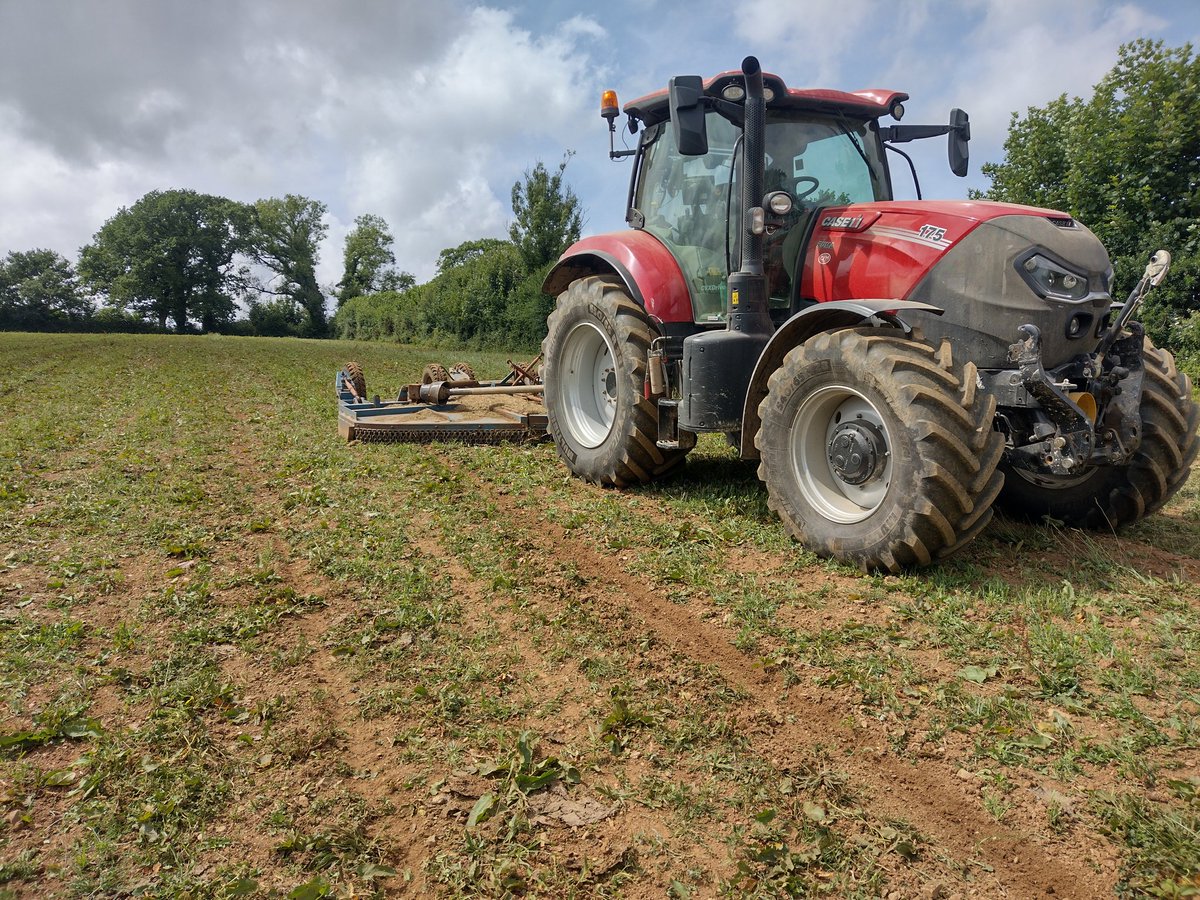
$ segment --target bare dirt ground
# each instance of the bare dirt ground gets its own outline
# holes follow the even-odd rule
[[[570,479],[547,444],[499,447],[348,445],[337,441],[327,380],[348,350],[293,342],[78,340],[75,370],[55,374],[53,347],[9,346],[11,354],[43,353],[51,396],[76,405],[48,419],[19,384],[0,385],[16,402],[0,475],[6,536],[0,580],[2,652],[0,896],[625,896],[1097,897],[1136,894],[1183,896],[1193,887],[1200,730],[1195,482],[1161,517],[1118,537],[999,522],[966,553],[940,568],[898,577],[864,576],[805,554],[769,516],[754,477],[719,444],[703,444],[670,482],[633,491],[606,491]],[[82,403],[85,386],[126,370],[157,386]],[[250,396],[222,393],[250,367],[259,372]],[[383,348],[368,373],[390,364]]]

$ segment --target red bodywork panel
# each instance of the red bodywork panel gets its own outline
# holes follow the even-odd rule
[[[801,262],[801,298],[822,301],[862,299],[905,299],[950,248],[984,221],[1008,215],[1042,215],[1055,218],[1069,218],[1069,214],[1059,211],[985,201],[891,201],[822,208]],[[666,323],[691,323],[695,318],[685,278],[671,252],[654,236],[638,229],[586,237],[567,249],[547,283],[554,294],[578,274],[595,270],[594,260],[602,260],[626,279],[651,316]]]
[[[823,209],[807,247],[802,266],[801,297],[821,301],[873,298],[905,299],[948,249],[984,221],[1007,215],[1042,215],[1067,219],[1067,213],[1001,203],[969,201],[896,201],[857,204]]]
[[[692,322],[693,316],[691,300],[684,277],[673,255],[658,239],[645,231],[629,230],[603,234],[584,238],[569,247],[560,260],[560,266],[575,257],[595,256],[615,265],[618,272],[632,281],[631,288],[635,288],[649,314],[663,322]]]

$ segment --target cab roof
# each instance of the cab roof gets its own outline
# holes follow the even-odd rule
[[[826,89],[789,89],[778,75],[763,73],[764,87],[770,89],[774,96],[767,104],[768,109],[782,108],[837,112],[860,118],[875,118],[888,114],[893,104],[910,98],[907,93],[883,89],[867,89],[851,92]],[[649,126],[669,118],[669,94],[667,88],[655,92],[626,103],[623,108],[625,113]],[[720,97],[723,89],[732,82],[742,82],[745,78],[739,69],[721,73],[704,81],[705,95]]]

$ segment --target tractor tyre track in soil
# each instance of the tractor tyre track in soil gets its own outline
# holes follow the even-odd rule
[[[411,871],[412,881],[393,878],[386,885],[387,896],[420,896],[429,889],[423,873],[428,850],[423,835],[410,827],[425,820],[416,816],[422,800],[417,789],[406,787],[416,772],[389,750],[389,736],[398,732],[403,717],[394,715],[367,719],[361,714],[360,688],[346,665],[338,661],[327,641],[337,626],[361,614],[361,603],[337,581],[321,573],[283,537],[290,518],[281,507],[279,490],[250,449],[257,446],[246,422],[235,416],[230,454],[241,473],[245,494],[253,498],[256,514],[275,516],[279,527],[248,533],[225,553],[209,559],[213,566],[230,574],[266,564],[278,580],[278,587],[299,597],[319,597],[319,606],[286,614],[265,633],[257,646],[222,645],[213,649],[221,670],[245,708],[282,703],[284,714],[271,726],[218,727],[240,761],[233,783],[235,799],[209,826],[234,849],[210,851],[201,858],[200,871],[239,864],[277,873],[282,830],[266,828],[265,820],[272,809],[294,816],[294,828],[323,826],[306,818],[310,807],[331,803],[336,814],[339,798],[355,797],[376,808],[389,803],[397,812],[372,816],[369,831],[398,872]],[[232,610],[249,601],[243,589],[219,590],[221,606]],[[300,647],[305,653],[281,670],[272,664],[271,652]],[[268,878],[262,887],[287,890],[296,884]],[[256,740],[251,751],[237,740],[239,732]],[[186,585],[191,571],[178,580]]]
[[[580,689],[584,682],[574,666],[547,667],[543,650],[536,646],[527,629],[521,628],[512,609],[456,559],[451,549],[436,536],[428,535],[416,545],[428,558],[439,559],[442,573],[448,576],[465,608],[465,622],[475,617],[497,629],[507,649],[522,657],[522,669],[532,680],[525,693],[566,700],[569,704],[551,718],[536,715],[522,717],[521,727],[541,732],[552,744],[564,744],[585,739],[593,717],[589,715],[589,700]],[[668,813],[619,800],[613,813],[598,823],[581,826],[559,826],[541,830],[538,852],[555,857],[569,869],[596,871],[598,880],[636,855],[639,839],[646,834],[651,842],[664,842],[675,829]],[[719,836],[693,831],[687,848],[674,848],[671,861],[674,868],[697,867],[721,877],[730,875],[728,859]],[[669,873],[649,860],[640,860],[642,871],[657,883],[653,885],[636,883],[626,885],[621,896],[632,898],[662,896],[669,888]],[[590,786],[582,784],[572,790],[576,795]]]
[[[1116,872],[1099,875],[1076,858],[1056,855],[1052,849],[1017,831],[986,821],[977,799],[943,762],[910,765],[884,750],[863,756],[864,741],[844,725],[845,714],[818,696],[806,696],[802,686],[787,687],[733,645],[713,627],[703,624],[689,607],[666,600],[643,580],[627,574],[585,541],[576,538],[544,515],[537,516],[539,542],[559,556],[570,558],[587,581],[606,587],[609,600],[623,605],[659,637],[700,664],[715,666],[729,683],[749,696],[757,707],[779,722],[766,755],[778,759],[784,768],[797,750],[834,746],[841,752],[836,763],[871,788],[866,804],[881,817],[909,822],[936,844],[952,852],[964,869],[980,861],[995,870],[983,883],[1024,896],[1092,897],[1111,891]],[[508,516],[529,518],[528,506],[453,462],[446,462]],[[875,745],[886,746],[886,737],[880,735]]]

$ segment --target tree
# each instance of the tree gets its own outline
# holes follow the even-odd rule
[[[84,321],[93,314],[92,304],[81,295],[76,272],[67,260],[55,251],[44,249],[26,251],[11,251],[0,263],[0,327],[14,327],[38,330]]]
[[[345,238],[343,279],[339,282],[337,295],[339,308],[349,299],[356,296],[365,296],[384,291],[403,291],[415,285],[415,278],[409,273],[396,270],[392,247],[394,239],[385,220],[379,216],[364,214],[355,218],[355,227]]]
[[[1200,309],[1200,83],[1200,58],[1193,55],[1191,44],[1168,50],[1159,42],[1140,40],[1121,46],[1116,66],[1095,86],[1091,100],[1062,96],[1042,108],[1029,108],[1023,118],[1014,113],[1005,145],[1006,160],[981,167],[993,184],[983,197],[1063,209],[1090,227],[1105,244],[1115,265],[1114,295],[1120,300],[1134,286],[1152,252],[1162,246],[1173,254],[1172,273],[1150,296],[1143,318],[1158,341],[1166,340],[1172,323]]]
[[[380,275],[376,288],[376,292],[394,292],[398,293],[406,291],[414,287],[416,283],[416,278],[412,273],[391,268]]]
[[[437,268],[439,274],[461,266],[472,260],[496,251],[503,246],[511,246],[510,242],[495,238],[483,238],[464,242],[456,247],[444,249],[439,253]]]
[[[329,228],[322,220],[327,208],[325,203],[290,194],[284,197],[259,200],[254,204],[254,223],[249,251],[251,256],[274,273],[269,285],[260,286],[260,290],[289,302],[304,312],[306,321],[301,332],[310,337],[323,337],[327,334],[326,298],[316,280],[315,269],[320,244]]]
[[[123,208],[95,234],[92,243],[82,248],[79,271],[85,282],[121,310],[129,310],[157,321],[163,330],[172,319],[178,332],[185,331],[191,319],[199,322],[203,330],[212,330],[232,320],[236,307],[232,295],[243,285],[244,273],[235,266],[234,257],[243,247],[250,212],[244,205],[224,198],[187,190],[151,191],[129,208]]]
[[[524,180],[514,183],[512,190],[512,206],[515,218],[509,229],[510,238],[518,247],[527,267],[531,270],[537,269],[558,258],[567,247],[579,239],[582,225],[582,214],[579,199],[563,179],[564,171],[573,153],[568,151],[554,173],[550,173],[540,160],[534,168],[525,172]]]

